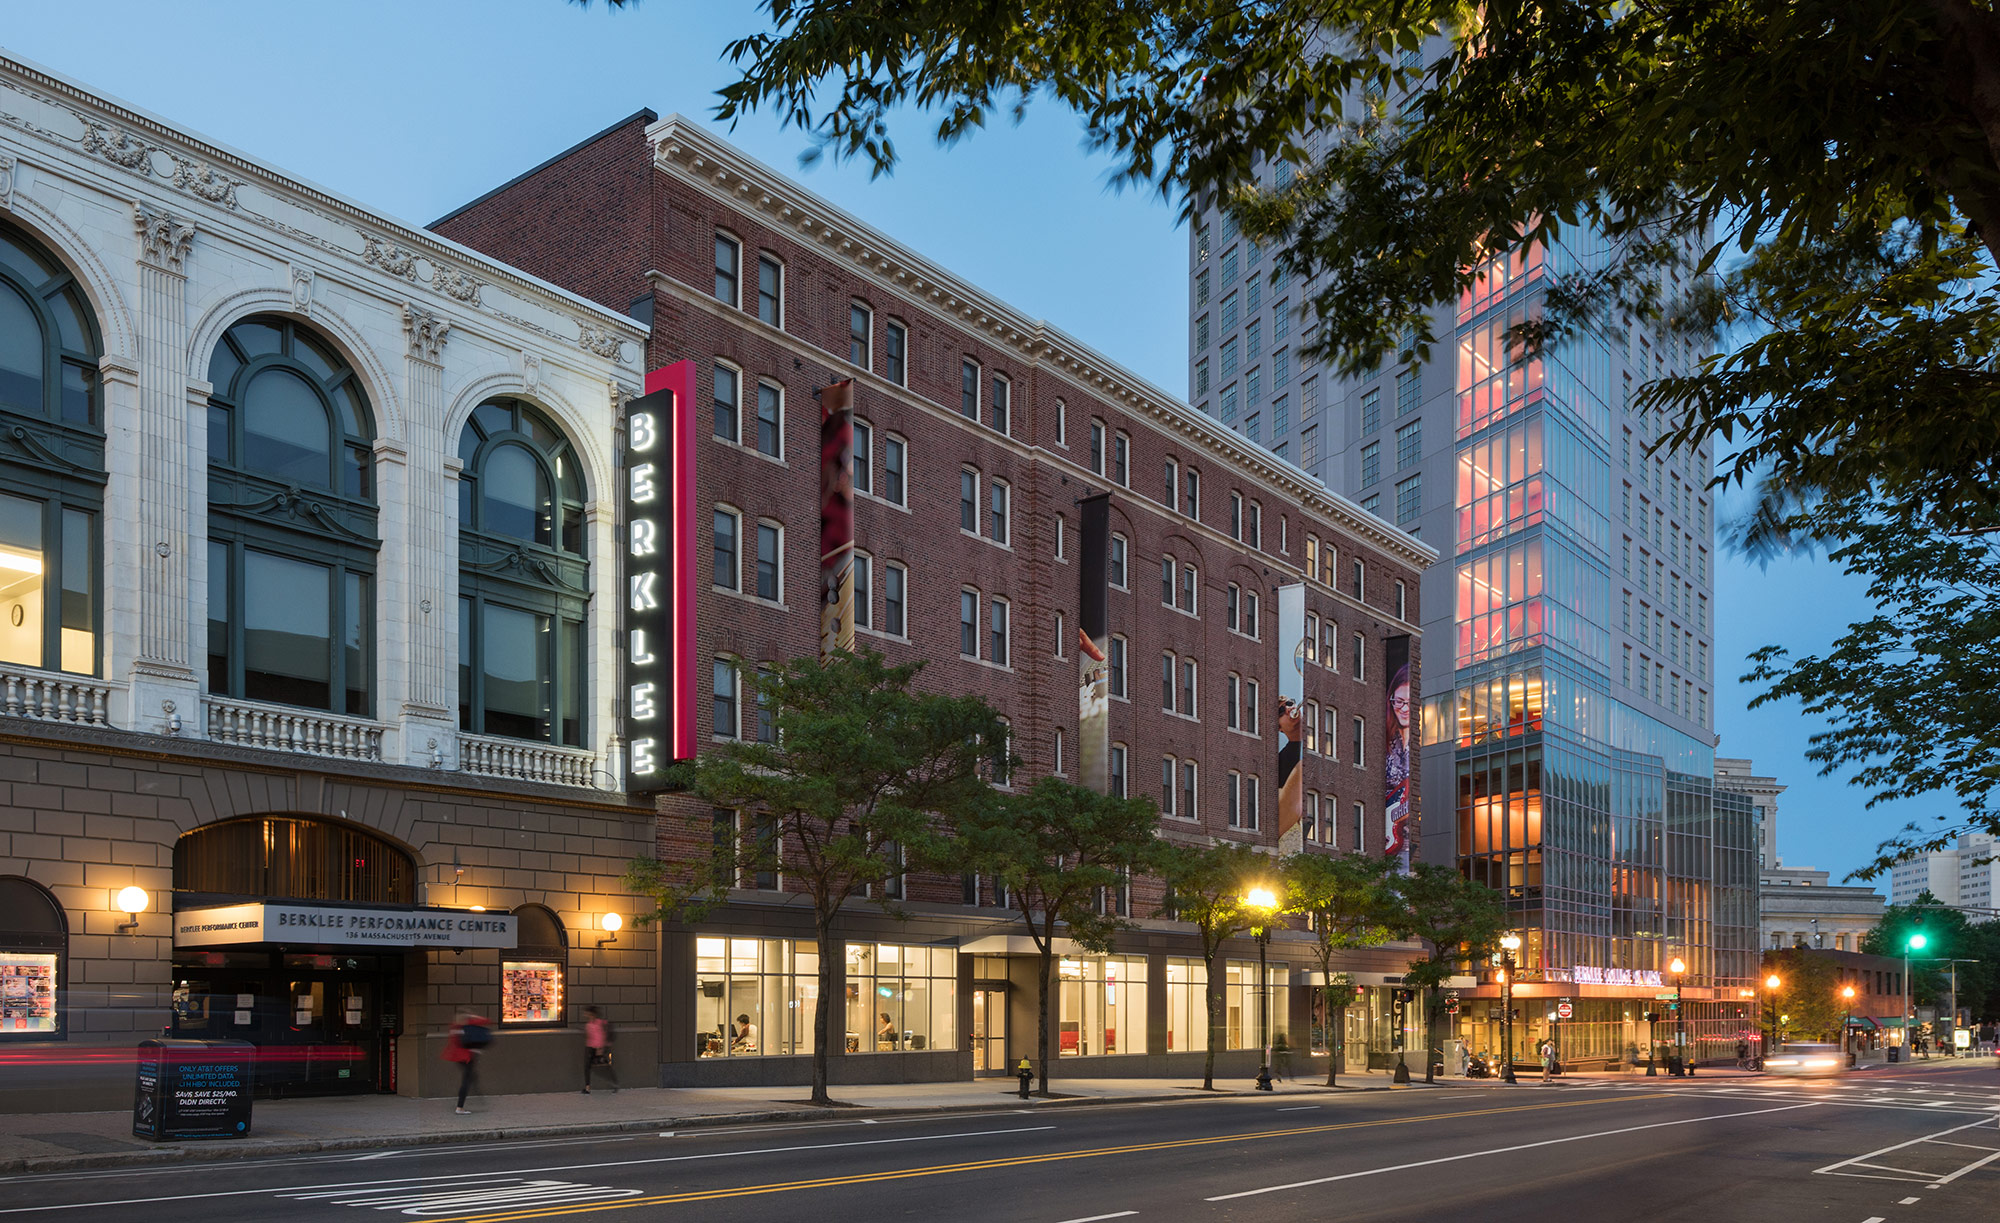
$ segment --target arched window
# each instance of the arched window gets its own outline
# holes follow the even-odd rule
[[[374,580],[379,546],[372,478],[373,420],[353,369],[311,331],[287,318],[259,315],[232,325],[211,355],[208,424],[210,490],[208,605],[210,692],[368,717],[373,715]]]
[[[95,321],[73,276],[55,258],[22,232],[0,223],[0,663],[94,675],[98,669],[98,524],[104,488],[104,439],[99,420],[97,392],[100,345]]]
[[[554,912],[540,904],[525,904],[516,909],[517,935],[515,951],[502,961],[500,1019],[505,1025],[564,1025],[567,1020],[565,1009],[567,938],[560,920]]]
[[[407,905],[416,903],[416,868],[410,856],[383,838],[355,826],[307,816],[255,816],[206,825],[184,834],[174,846],[174,890],[220,897],[241,896]]]
[[[61,994],[67,985],[67,919],[61,905],[47,889],[26,877],[0,877],[0,1041],[63,1039],[67,1029]]]
[[[541,410],[519,399],[491,399],[475,409],[460,438],[460,725],[469,732],[579,746],[585,745],[586,667],[585,603],[589,588],[583,514],[586,492],[572,443]]]

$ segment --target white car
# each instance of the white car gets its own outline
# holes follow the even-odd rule
[[[1786,1043],[1764,1061],[1765,1072],[1775,1075],[1800,1076],[1836,1076],[1845,1072],[1846,1059],[1840,1045],[1832,1043]]]

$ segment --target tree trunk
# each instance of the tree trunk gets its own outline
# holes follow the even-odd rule
[[[1050,999],[1053,962],[1053,936],[1042,948],[1039,961],[1038,1002],[1039,1007],[1037,1049],[1039,1065],[1040,1095],[1045,1097],[1049,1095],[1048,1071],[1051,1060],[1050,1041]]]
[[[819,986],[814,1019],[814,1043],[810,1103],[824,1106],[832,1104],[828,1089],[830,1011],[835,988],[835,969],[837,945],[833,938],[830,919],[819,917],[816,921],[816,934],[819,960],[818,973]]]
[[[1203,1090],[1213,1090],[1213,1075],[1216,1051],[1223,1037],[1223,981],[1215,972],[1215,958],[1212,953],[1207,960],[1206,1000],[1208,1015],[1208,1033],[1206,1049]]]
[[[1336,1008],[1333,1003],[1333,986],[1324,986],[1324,1013],[1327,1026],[1325,1036],[1329,1056],[1327,1086],[1336,1088],[1338,1065],[1343,1052],[1342,1039],[1344,1032],[1344,1006]],[[1331,972],[1323,974],[1330,979]]]
[[[1438,1010],[1435,1000],[1438,987],[1429,987],[1424,990],[1426,1023],[1425,1082],[1435,1083],[1435,1068],[1437,1061],[1438,1044],[1436,1030],[1436,1022]]]

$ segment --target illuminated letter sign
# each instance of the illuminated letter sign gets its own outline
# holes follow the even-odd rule
[[[625,450],[622,476],[624,595],[622,606],[625,676],[626,790],[642,795],[667,789],[667,767],[694,754],[694,704],[693,501],[694,390],[692,362],[685,361],[648,374],[645,395],[628,403],[625,424]]]

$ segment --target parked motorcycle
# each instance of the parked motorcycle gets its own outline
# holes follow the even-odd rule
[[[1466,1074],[1468,1078],[1488,1078],[1493,1077],[1493,1068],[1486,1054],[1476,1053],[1469,1057]]]

